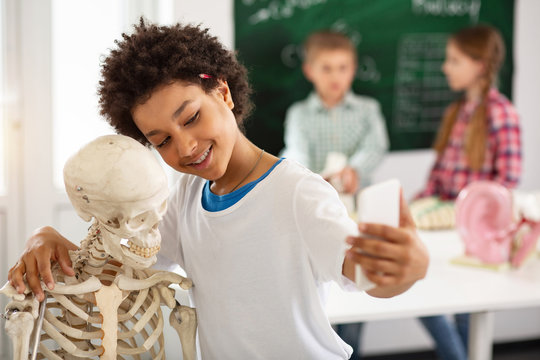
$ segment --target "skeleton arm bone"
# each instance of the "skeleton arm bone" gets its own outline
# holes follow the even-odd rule
[[[11,339],[13,346],[14,355],[13,359],[17,360],[28,359],[30,340],[31,335],[34,328],[35,320],[38,316],[38,312],[39,302],[31,295],[22,300],[14,300],[8,303],[6,307],[7,319],[5,326],[6,332]],[[6,285],[2,289],[2,293],[6,294]]]
[[[197,318],[195,309],[186,306],[178,305],[171,313],[169,317],[169,321],[172,327],[177,331],[182,347],[183,359],[188,360],[196,360],[196,336]]]
[[[28,359],[30,338],[34,325],[35,319],[30,312],[14,312],[7,321],[5,327],[7,333],[11,339],[13,345],[14,355],[13,360],[21,360]]]

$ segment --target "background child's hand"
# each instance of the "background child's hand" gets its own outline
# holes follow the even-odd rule
[[[417,281],[425,277],[429,262],[429,256],[426,248],[417,234],[413,220],[406,203],[401,194],[400,205],[400,223],[399,228],[378,224],[359,224],[359,229],[362,235],[358,237],[348,237],[347,241],[352,247],[346,254],[346,263],[344,267],[344,271],[348,268],[347,261],[360,264],[367,278],[376,284],[376,288],[368,291],[369,295],[380,297],[390,297],[401,293],[408,289]]]
[[[54,288],[54,281],[51,270],[51,261],[57,261],[66,275],[70,276],[74,276],[74,272],[71,266],[71,262],[68,251],[77,249],[77,247],[61,235],[54,229],[50,227],[44,227],[35,231],[33,235],[27,240],[26,248],[18,262],[9,270],[8,279],[10,283],[19,293],[23,293],[25,289],[24,276],[26,273],[26,281],[38,300],[43,301],[44,295],[40,281],[42,279],[49,289]]]
[[[359,176],[355,170],[351,167],[347,166],[346,165],[340,173],[341,180],[343,189],[344,192],[350,194],[354,194],[358,191],[359,185]]]

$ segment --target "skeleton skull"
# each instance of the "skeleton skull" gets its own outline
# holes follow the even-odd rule
[[[103,244],[106,251],[117,260],[135,268],[146,268],[155,263],[161,240],[158,224],[166,210],[166,201],[168,194],[167,178],[161,166],[149,150],[133,139],[122,135],[108,135],[97,138],[82,148],[65,163],[64,170],[64,180],[67,193],[78,215],[86,221],[90,221],[93,217],[98,223],[102,233]]]

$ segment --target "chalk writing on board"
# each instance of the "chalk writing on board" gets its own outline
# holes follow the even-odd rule
[[[444,60],[447,34],[406,34],[399,40],[398,45],[394,94],[394,106],[393,127],[402,131],[433,131],[437,128],[446,106],[451,103],[455,96],[448,87],[441,67]]]
[[[362,35],[358,32],[355,26],[351,26],[345,19],[337,19],[330,27],[330,29],[340,32],[347,35],[347,36],[351,41],[357,48],[360,44],[362,39]]]
[[[295,68],[301,65],[304,59],[303,44],[289,43],[282,48],[280,55],[281,61],[283,65],[289,68]],[[358,80],[363,81],[378,82],[380,79],[380,74],[377,69],[375,61],[372,56],[359,56],[358,61],[358,69],[356,77]],[[358,47],[362,39],[362,34],[356,30],[353,26],[351,26],[343,19],[337,19],[329,28],[329,29],[343,33],[349,38],[355,47]]]
[[[369,82],[378,83],[381,78],[381,74],[377,69],[377,65],[373,57],[369,56],[360,56],[358,60],[358,66],[356,76],[357,79],[364,82]]]
[[[266,2],[267,4],[259,9],[248,17],[248,23],[253,25],[271,20],[278,20],[292,17],[294,15],[296,10],[306,10],[313,6],[326,2],[328,0],[304,0],[300,1],[296,0],[287,0],[283,1],[277,0],[262,0],[258,2]],[[244,5],[249,6],[253,5],[258,1],[250,0],[243,0]]]
[[[296,44],[288,44],[281,49],[280,57],[282,62],[286,67],[290,68],[294,68],[299,67],[303,60],[303,46]]]
[[[356,76],[355,76],[359,81],[376,83],[380,81],[381,75],[377,68],[375,60],[372,56],[359,56],[358,61]],[[281,61],[283,65],[289,68],[296,68],[300,66],[303,60],[303,46],[298,44],[287,44],[282,48],[280,55]]]
[[[426,15],[452,17],[463,16],[468,14],[472,23],[477,23],[481,5],[481,0],[411,0],[412,9],[413,13],[419,15],[421,14]]]

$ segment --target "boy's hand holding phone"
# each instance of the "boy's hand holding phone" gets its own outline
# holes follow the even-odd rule
[[[402,293],[413,285],[416,281],[425,277],[429,262],[429,256],[426,248],[418,236],[414,222],[402,194],[398,180],[389,181],[371,186],[363,190],[359,195],[357,204],[360,236],[354,237],[348,237],[347,242],[351,247],[346,254],[346,261],[344,265],[344,274],[355,281],[360,288],[366,288],[366,278],[376,286],[367,291],[370,295],[380,297],[389,297]],[[354,271],[351,262],[356,265]]]

